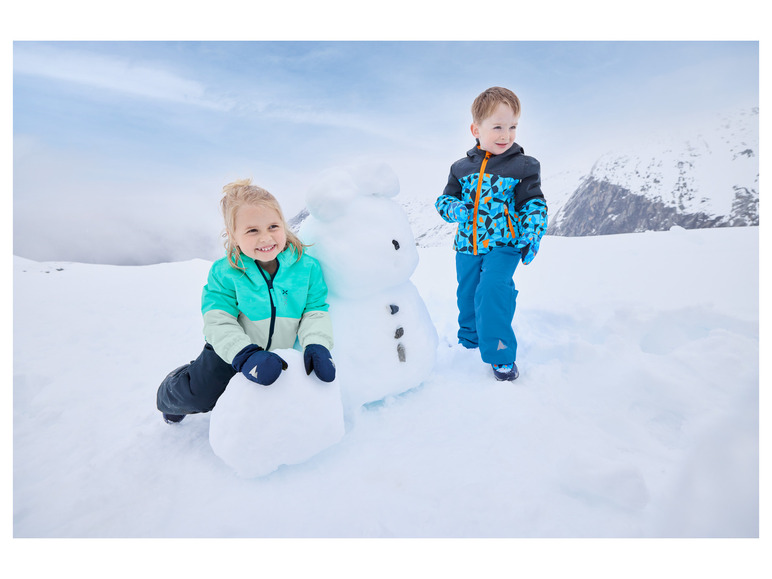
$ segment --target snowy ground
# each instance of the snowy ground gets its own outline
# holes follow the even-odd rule
[[[240,479],[212,453],[208,438],[209,415],[196,415],[173,427],[163,423],[155,407],[156,386],[168,371],[196,356],[202,344],[199,298],[209,265],[203,260],[138,267],[33,262],[14,257],[13,533],[15,537],[400,537],[404,538],[755,537],[759,536],[759,228],[742,228],[578,238],[545,238],[537,260],[514,275],[520,293],[514,325],[520,342],[518,361],[522,376],[514,383],[497,383],[475,353],[456,346],[453,253],[449,248],[421,248],[419,268],[413,276],[440,335],[436,371],[421,387],[362,410],[340,443],[308,461],[253,480]],[[715,542],[698,548],[703,562],[717,551]],[[740,577],[741,564],[735,561],[729,568]],[[487,559],[471,569],[484,570]]]

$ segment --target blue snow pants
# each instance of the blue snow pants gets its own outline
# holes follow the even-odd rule
[[[507,364],[516,361],[517,342],[512,326],[516,304],[517,292],[513,279],[514,272],[521,259],[520,250],[512,247],[495,248],[482,256],[456,252],[458,322],[459,326],[458,337],[459,343],[468,348],[479,347],[482,360],[490,364]]]
[[[224,392],[231,378],[236,374],[236,370],[217,355],[211,345],[207,343],[198,358],[190,363],[182,366],[170,373],[162,382],[157,392],[157,409],[165,413],[179,415],[208,412],[213,409],[218,399]]]

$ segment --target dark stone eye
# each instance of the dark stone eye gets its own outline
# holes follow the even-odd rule
[[[394,245],[395,250],[399,250],[400,246],[397,240],[392,240],[392,244]]]

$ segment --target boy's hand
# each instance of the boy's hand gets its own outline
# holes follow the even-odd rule
[[[469,204],[465,204],[459,201],[449,205],[448,210],[448,215],[454,222],[463,223],[469,221],[474,207]]]
[[[336,371],[335,365],[328,349],[322,345],[316,344],[309,344],[304,351],[304,362],[307,375],[313,370],[319,379],[325,382],[331,382],[335,379]]]
[[[539,249],[540,241],[547,229],[548,219],[546,202],[540,198],[535,198],[528,201],[519,212],[519,216],[522,232],[517,245],[521,249],[522,261],[524,265],[527,265],[533,260]]]
[[[540,237],[534,234],[525,234],[521,239],[525,245],[520,248],[522,259],[522,263],[527,266],[534,258],[539,249]]]
[[[288,368],[287,362],[275,353],[263,350],[256,346],[244,348],[234,359],[233,365],[236,370],[240,371],[248,379],[253,382],[263,385],[269,385],[275,382],[283,370]]]

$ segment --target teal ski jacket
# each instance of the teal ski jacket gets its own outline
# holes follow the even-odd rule
[[[332,326],[328,311],[327,289],[319,262],[304,252],[298,261],[296,250],[291,245],[277,256],[279,267],[272,277],[253,260],[239,255],[240,264],[244,270],[233,267],[225,256],[212,264],[202,295],[202,309],[205,339],[225,362],[232,364],[234,357],[245,347],[255,344],[266,350],[289,349],[299,342],[301,350],[310,344],[320,344],[331,350],[333,346]]]

